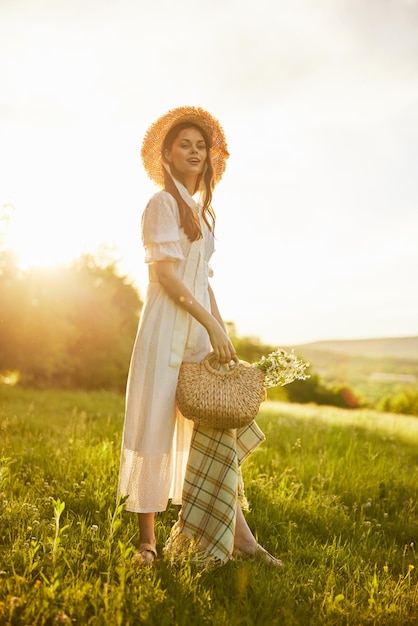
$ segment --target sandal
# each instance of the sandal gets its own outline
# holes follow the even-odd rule
[[[251,560],[261,562],[267,565],[275,567],[283,567],[283,563],[282,560],[276,558],[272,555],[264,548],[261,545],[257,544],[254,552],[244,551],[240,549],[235,547],[233,553],[234,557],[241,558],[245,560]]]
[[[135,557],[136,564],[140,566],[150,566],[157,559],[158,555],[155,547],[147,543],[143,543],[139,545],[139,549]]]

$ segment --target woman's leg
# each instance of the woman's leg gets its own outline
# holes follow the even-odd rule
[[[155,513],[138,513],[139,535],[139,548],[138,557],[147,565],[152,563],[156,557],[156,542],[154,526],[154,521]]]
[[[248,525],[244,516],[241,506],[237,503],[236,522],[234,542],[234,546],[240,550],[251,553],[255,550],[257,546],[257,542]]]
[[[234,548],[236,549],[237,555],[246,558],[255,559],[276,567],[282,567],[283,565],[282,561],[274,557],[261,546],[257,542],[246,521],[240,505],[237,504],[236,524],[234,540]]]

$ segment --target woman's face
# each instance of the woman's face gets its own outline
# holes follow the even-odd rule
[[[207,157],[207,150],[204,138],[201,132],[195,127],[182,129],[173,142],[171,148],[164,151],[165,160],[179,173],[186,178],[199,175],[203,172]]]

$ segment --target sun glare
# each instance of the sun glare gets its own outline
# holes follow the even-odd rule
[[[8,241],[8,248],[12,250],[16,255],[18,264],[22,269],[27,269],[31,267],[46,266],[52,266],[69,261],[76,256],[71,250],[69,243],[64,244],[61,240],[54,239],[52,234],[47,232],[37,233],[20,230],[14,233],[12,231]]]
[[[29,269],[33,267],[51,267],[71,260],[72,257],[65,257],[62,253],[52,249],[38,248],[37,250],[25,248],[22,252],[22,250],[16,252],[18,266],[23,270]]]
[[[46,226],[37,224],[26,217],[25,219],[16,212],[12,204],[4,204],[0,211],[0,248],[11,250],[16,256],[18,264],[21,269],[28,269],[32,267],[48,267],[71,261],[83,251],[77,249],[78,242],[73,233],[65,232],[55,233]]]

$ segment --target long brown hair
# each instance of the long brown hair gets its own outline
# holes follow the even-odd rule
[[[163,161],[165,162],[164,154],[166,150],[170,150],[179,133],[183,130],[189,128],[196,128],[202,135],[205,142],[207,153],[205,172],[199,175],[193,193],[197,192],[201,186],[202,178],[204,183],[203,208],[202,215],[205,222],[211,231],[214,232],[215,214],[211,206],[212,196],[212,192],[214,187],[213,176],[213,170],[210,158],[210,142],[208,137],[204,130],[199,126],[190,122],[183,122],[170,129],[165,138],[162,147],[161,156]],[[193,211],[181,196],[169,173],[164,169],[164,189],[176,199],[179,209],[180,223],[185,233],[190,241],[194,241],[202,237],[202,234],[198,218]]]

